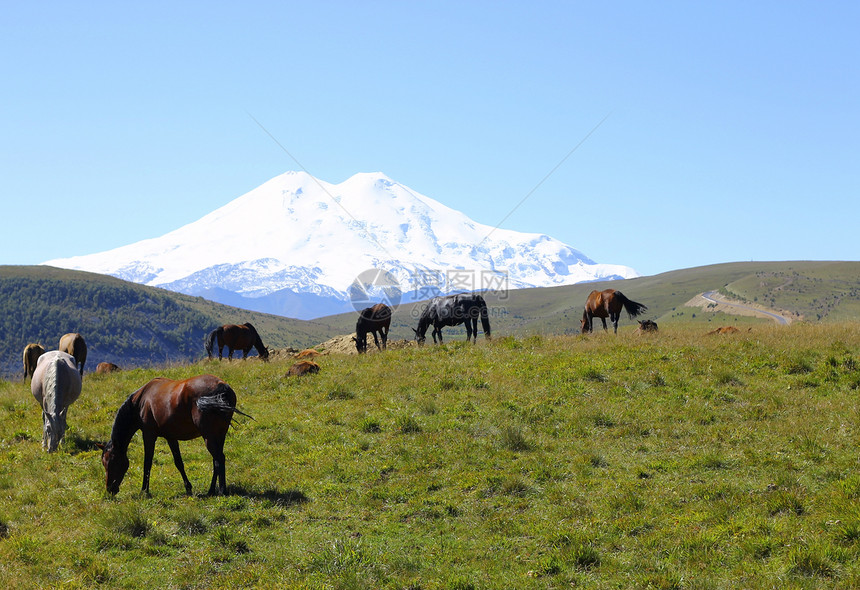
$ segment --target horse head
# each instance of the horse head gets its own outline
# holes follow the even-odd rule
[[[67,425],[66,418],[67,408],[63,408],[55,417],[46,412],[43,413],[44,419],[43,442],[43,447],[49,452],[55,452],[64,438]]]
[[[367,335],[366,333],[362,334],[364,335],[358,334],[351,339],[355,342],[356,349],[359,354],[366,353],[367,349]]]
[[[106,489],[112,495],[116,495],[129,467],[129,461],[127,453],[118,452],[113,443],[113,441],[109,441],[106,445],[98,444],[96,446],[102,450],[102,463],[106,472]]]
[[[583,315],[581,321],[581,333],[585,334],[586,333],[591,331],[588,320],[587,311],[583,310]]]
[[[426,339],[426,329],[424,334],[422,334],[418,329],[414,328],[413,327],[413,331],[415,334],[415,339],[419,346],[423,345]]]

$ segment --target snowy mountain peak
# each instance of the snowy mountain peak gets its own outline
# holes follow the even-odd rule
[[[603,279],[635,277],[637,273],[628,267],[595,263],[582,253],[546,235],[498,229],[477,222],[438,201],[418,193],[380,173],[358,173],[339,184],[330,184],[303,172],[285,172],[199,219],[164,235],[97,254],[49,261],[43,264],[112,275],[123,279],[205,297],[232,305],[291,316],[309,318],[348,310],[349,288],[359,274],[368,269],[382,269],[395,277],[404,292],[414,291],[414,298],[420,298],[428,286],[437,291],[486,289],[490,278],[496,286],[511,288],[551,286]],[[453,284],[449,278],[453,273],[473,280]]]

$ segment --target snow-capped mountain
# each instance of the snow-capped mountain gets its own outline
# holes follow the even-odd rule
[[[130,281],[204,297],[230,305],[305,319],[352,310],[368,288],[393,287],[403,299],[422,299],[439,292],[553,286],[604,279],[637,277],[635,270],[621,265],[597,264],[578,251],[546,235],[494,229],[388,178],[380,173],[360,173],[339,184],[326,183],[303,172],[288,171],[192,223],[164,235],[97,254],[46,261],[46,265],[108,274]]]

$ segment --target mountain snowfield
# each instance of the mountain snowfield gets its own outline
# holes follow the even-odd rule
[[[580,252],[548,236],[494,228],[482,224],[379,173],[360,173],[339,184],[329,184],[303,172],[286,172],[194,222],[158,237],[96,254],[46,261],[45,265],[89,271],[206,298],[239,307],[305,319],[351,310],[350,290],[359,275],[368,276],[371,269],[385,270],[396,282],[405,299],[421,299],[438,292],[554,286],[596,280],[638,277],[638,273],[626,266],[595,263]]]

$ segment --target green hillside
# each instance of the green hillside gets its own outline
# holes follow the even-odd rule
[[[317,321],[304,321],[233,308],[205,300],[95,274],[40,266],[0,266],[0,374],[6,377],[22,374],[20,353],[28,342],[40,342],[48,348],[55,348],[61,335],[74,330],[83,334],[90,350],[86,368],[93,369],[98,362],[107,361],[128,367],[190,362],[204,355],[202,343],[205,333],[221,324],[252,322],[269,348],[310,347],[355,329],[355,313],[330,316]],[[645,318],[657,320],[660,325],[677,322],[760,324],[767,320],[711,312],[683,305],[702,292],[714,289],[737,300],[788,312],[811,323],[860,320],[860,262],[746,262],[705,266],[634,279],[488,294],[493,334],[578,334],[584,301],[591,290],[610,287],[623,291],[627,296],[648,306]],[[390,339],[412,339],[422,303],[400,305],[394,314]],[[444,329],[445,339],[463,339],[463,327]],[[621,330],[632,330],[637,324],[623,316]]]
[[[123,367],[183,363],[199,359],[204,354],[203,341],[205,334],[220,324],[252,322],[258,330],[266,345],[274,347],[302,347],[324,340],[331,332],[330,326],[317,322],[307,322],[232,308],[194,297],[130,283],[108,276],[41,266],[0,266],[0,373],[7,378],[22,375],[21,353],[28,342],[39,342],[47,349],[55,349],[61,336],[68,332],[80,332],[88,344],[87,369],[92,370],[99,361],[113,362]]]
[[[549,288],[513,290],[503,294],[487,294],[486,299],[493,309],[491,320],[493,332],[500,335],[525,333],[572,334],[579,332],[583,306],[588,294],[595,289],[613,288],[621,291],[630,298],[648,305],[648,310],[642,318],[654,319],[661,325],[674,322],[725,323],[768,323],[769,320],[707,312],[683,305],[700,293],[711,290],[719,291],[734,299],[752,302],[778,311],[783,310],[810,322],[860,321],[860,262],[742,262],[706,266],[680,270],[634,279],[589,283]],[[417,324],[418,303],[399,307],[392,323],[391,338],[412,338],[412,330]],[[353,314],[325,317],[326,322],[344,334],[354,328]],[[445,328],[445,337],[462,338],[465,333],[463,329]],[[638,324],[623,315],[619,328],[632,329]]]

